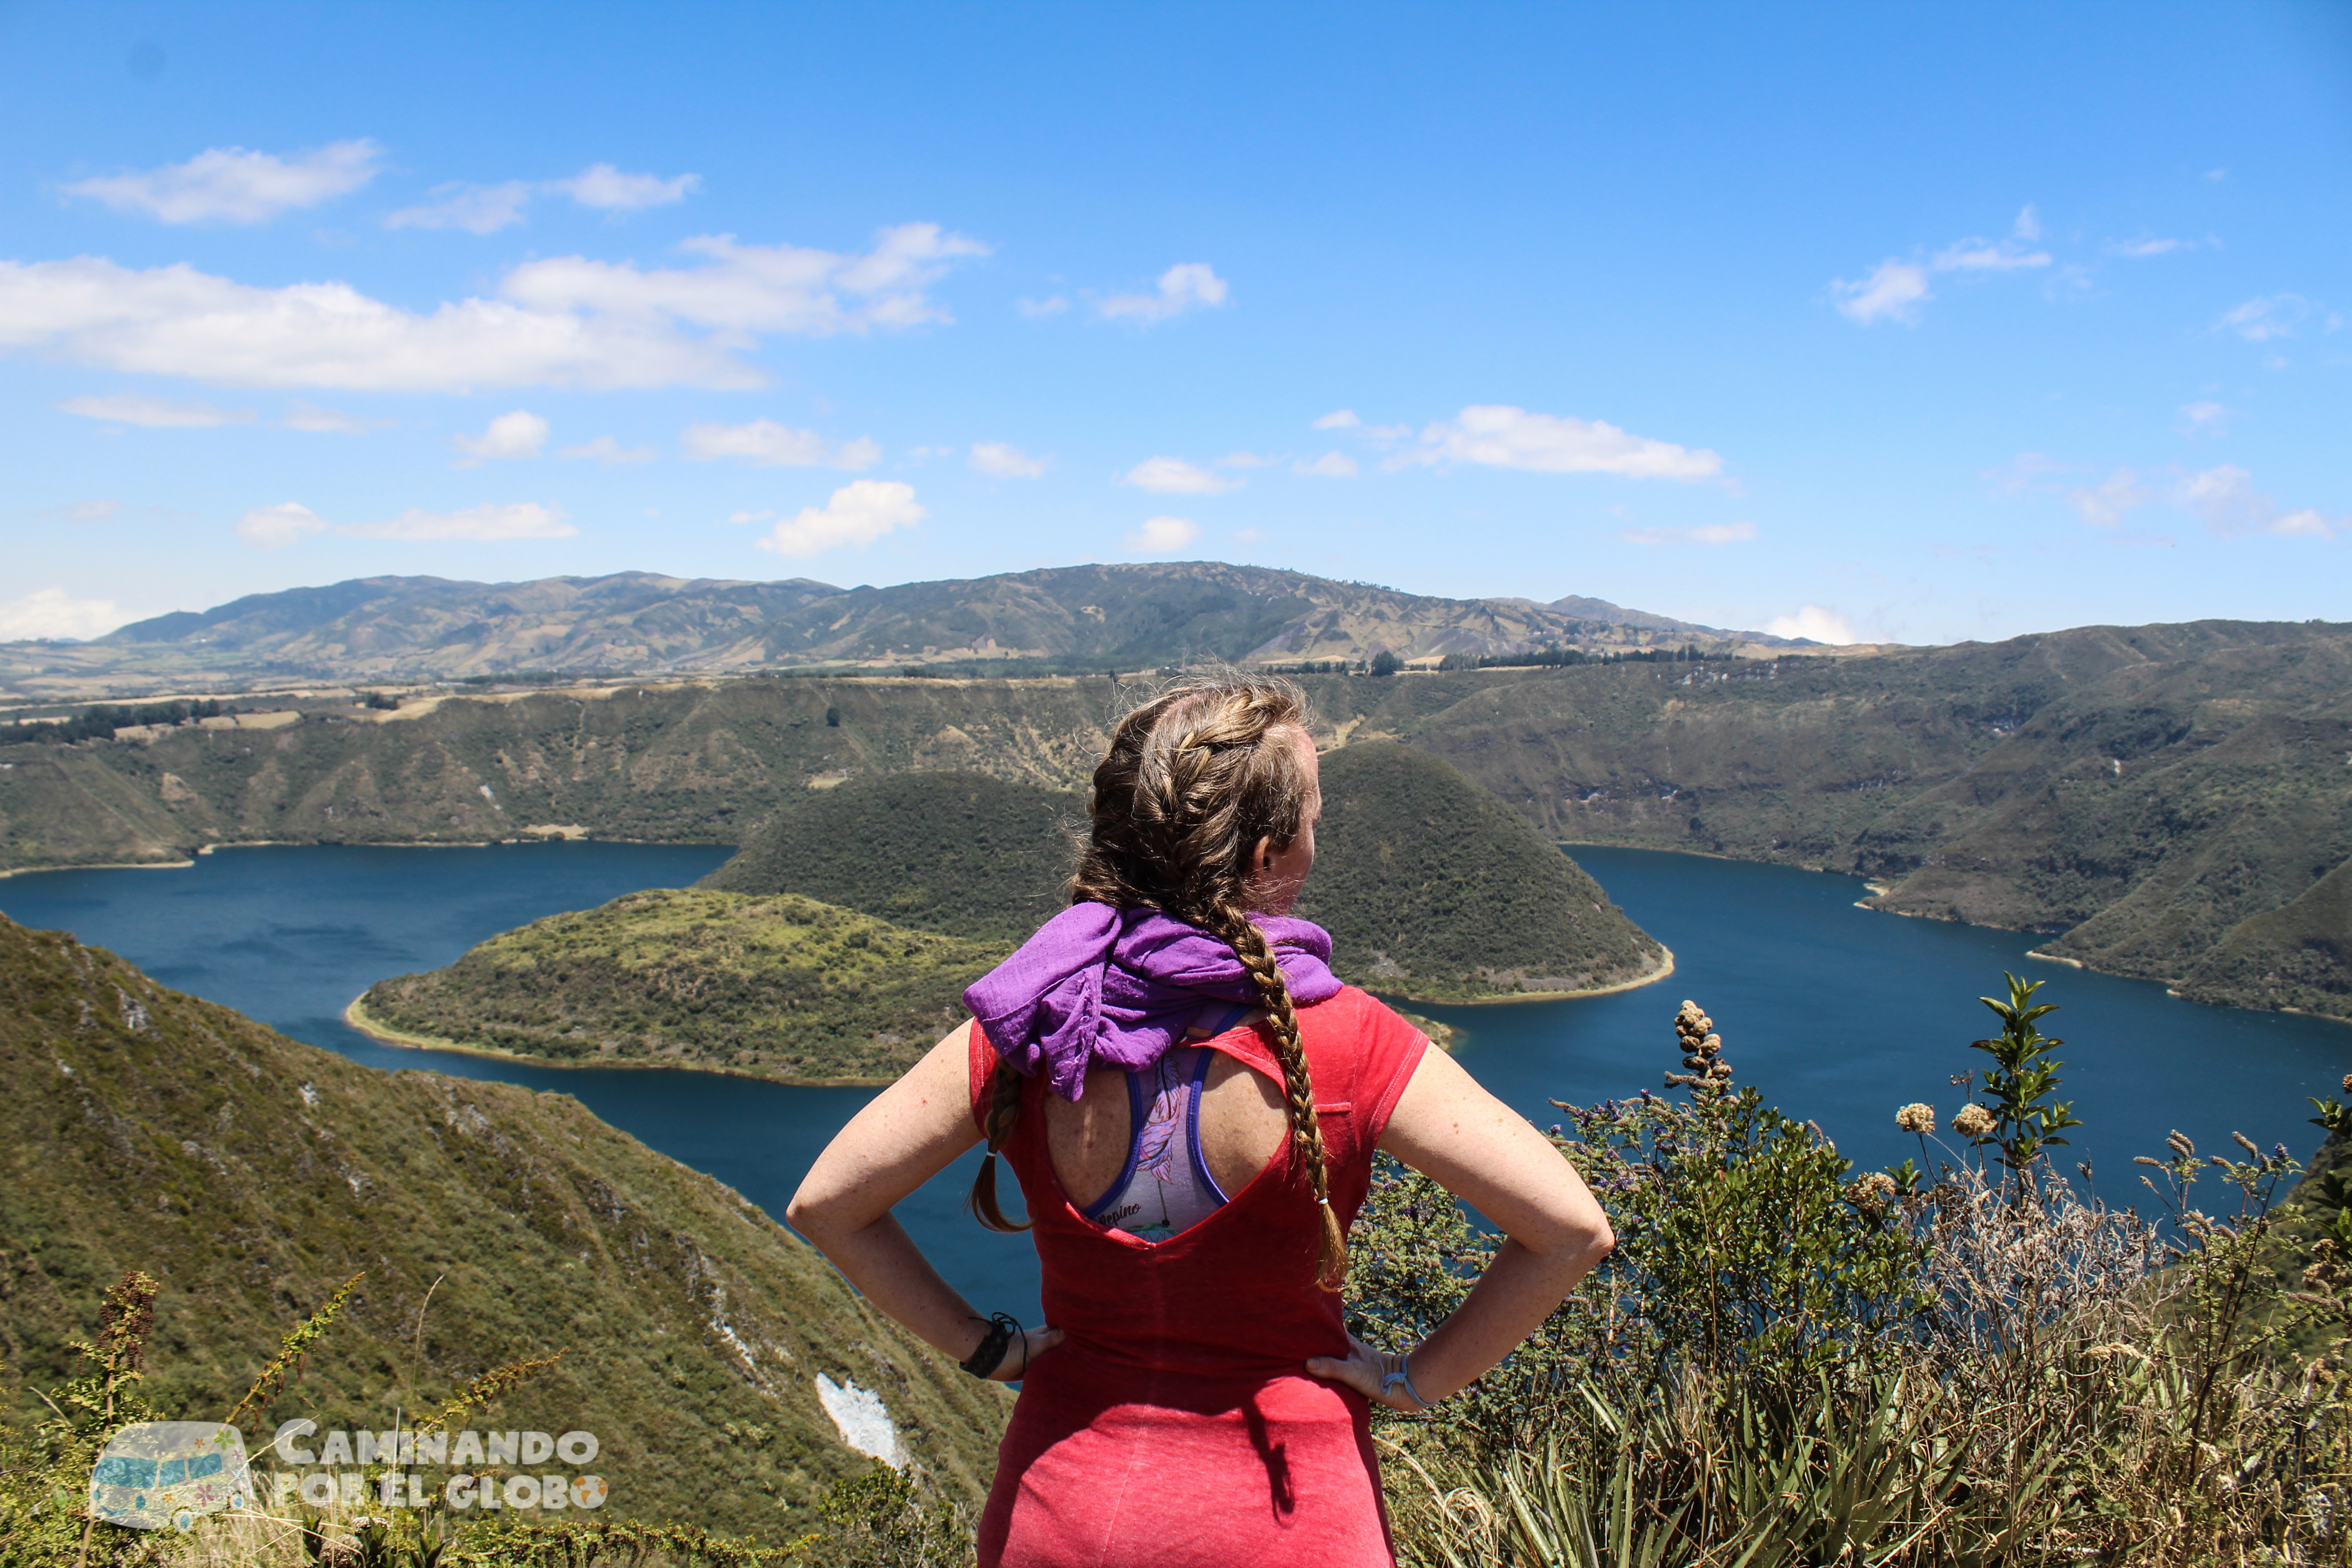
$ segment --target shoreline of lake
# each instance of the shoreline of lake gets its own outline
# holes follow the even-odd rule
[[[1396,990],[1384,993],[1417,1005],[1435,1005],[1485,1007],[1554,1002],[1592,1000],[1643,988],[1671,977],[1677,968],[1674,950],[1659,942],[1662,963],[1639,977],[1609,985],[1569,991],[1528,992],[1465,998],[1422,997]],[[1366,986],[1367,990],[1384,991],[1381,986]]]
[[[365,1013],[363,993],[345,1006],[341,1016],[351,1028],[382,1044],[412,1050],[451,1053],[562,1071],[597,1069],[650,1070],[700,1074],[775,1084],[789,1088],[832,1089],[879,1089],[896,1081],[895,1077],[788,1078],[753,1072],[722,1065],[607,1058],[578,1061],[510,1051],[400,1030]]]

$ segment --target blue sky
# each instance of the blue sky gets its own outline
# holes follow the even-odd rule
[[[1095,561],[1214,558],[1454,595],[1597,596],[1715,625],[1913,643],[2201,616],[2345,618],[2352,594],[2352,5],[0,5],[0,636],[94,635],[125,619],[277,588],[386,573],[497,580],[622,571],[883,584]]]

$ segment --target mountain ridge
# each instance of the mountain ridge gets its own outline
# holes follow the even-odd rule
[[[269,681],[418,682],[555,669],[581,675],[735,674],[760,668],[894,668],[914,661],[1126,670],[1207,658],[1245,662],[1367,660],[1384,651],[1404,659],[1524,653],[1547,646],[1628,650],[1692,640],[1761,647],[1798,646],[1759,632],[1730,632],[1573,595],[1547,605],[1517,598],[1451,599],[1276,569],[1197,562],[1085,565],[895,585],[842,588],[811,580],[685,579],[642,572],[486,584],[434,577],[375,577],[243,597],[202,612],[176,612],[133,623],[87,643],[0,643],[0,689],[25,699]]]

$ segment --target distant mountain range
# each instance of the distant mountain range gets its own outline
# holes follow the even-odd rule
[[[1286,572],[1205,562],[1077,566],[973,579],[845,589],[803,578],[767,583],[677,578],[645,573],[488,584],[425,577],[379,577],[244,597],[203,613],[179,612],[132,624],[89,643],[0,643],[0,693],[49,700],[175,689],[226,689],[261,682],[445,680],[552,670],[582,675],[718,673],[816,665],[875,668],[972,661],[1000,670],[1132,668],[1196,657],[1265,662],[1524,653],[1551,645],[1604,651],[1695,642],[1796,646],[1762,633],[1717,629],[1575,595],[1543,605],[1525,598],[1449,599]]]

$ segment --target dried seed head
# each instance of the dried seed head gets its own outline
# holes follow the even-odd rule
[[[2231,1135],[2232,1140],[2248,1153],[2259,1159],[2262,1152],[2254,1142],[2241,1132],[2233,1131]]]
[[[2134,1163],[2137,1164],[2160,1169],[2164,1168],[2164,1163],[2148,1156],[2134,1156]]]
[[[2168,1138],[2167,1144],[2178,1157],[2185,1159],[2194,1158],[2196,1152],[2193,1142],[2178,1130],[2173,1130]]]
[[[1936,1113],[1932,1107],[1925,1103],[1915,1102],[1899,1108],[1895,1119],[1900,1129],[1921,1136],[1932,1135],[1937,1129]]]
[[[1965,1106],[1955,1115],[1952,1125],[1957,1133],[1972,1141],[1979,1141],[1991,1135],[1998,1126],[1997,1118],[1985,1107],[1972,1103]]]
[[[1858,1179],[1846,1189],[1845,1195],[1850,1203],[1865,1211],[1874,1213],[1883,1208],[1886,1200],[1896,1191],[1896,1184],[1892,1176],[1882,1172],[1869,1173]]]

